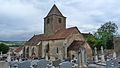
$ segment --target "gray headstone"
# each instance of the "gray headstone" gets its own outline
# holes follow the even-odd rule
[[[53,66],[58,67],[61,62],[60,60],[57,60],[52,62],[53,64]]]
[[[18,64],[18,68],[30,68],[31,64],[30,61],[24,61]]]
[[[18,62],[14,61],[10,61],[9,64],[10,68],[15,67],[19,66],[18,65]]]
[[[31,62],[31,66],[34,68],[36,68],[37,64],[39,61],[40,60],[34,60]]]
[[[9,66],[8,62],[0,61],[0,68],[9,68]]]
[[[45,59],[41,59],[38,63],[37,61],[37,68],[46,68],[48,63]]]
[[[67,61],[65,62],[64,62],[60,64],[60,68],[72,68],[72,63]]]
[[[31,63],[31,65],[38,65],[36,64],[40,61],[38,60],[33,60]]]
[[[118,60],[116,59],[112,59],[114,60],[107,61],[106,63],[106,65],[107,63],[106,68],[119,68]]]

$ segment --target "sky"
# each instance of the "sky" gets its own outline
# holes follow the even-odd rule
[[[118,32],[120,35],[120,28],[119,30],[120,24],[119,22],[120,18],[120,7],[119,9],[120,4],[120,0],[0,0],[0,40],[9,41],[26,41],[28,40],[34,35],[43,33],[44,29],[44,18],[48,13],[53,5],[56,4],[59,9],[66,18],[67,16],[67,21],[66,19],[67,24],[67,28],[76,26],[79,28],[80,32],[87,33],[92,33],[96,32],[98,28],[106,22],[111,21],[115,23],[118,27]]]

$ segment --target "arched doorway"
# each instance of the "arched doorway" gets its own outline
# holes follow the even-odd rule
[[[26,52],[26,58],[29,58],[29,47],[27,47]]]
[[[35,51],[35,47],[33,47],[32,50],[32,57],[35,58],[36,56]]]
[[[75,40],[70,44],[72,45],[69,45],[68,49],[67,47],[67,57],[71,59],[73,59],[77,57],[78,51],[82,46],[83,46],[84,42],[85,41]]]
[[[25,46],[23,49],[23,56],[21,57],[25,58]]]
[[[49,42],[45,47],[45,57],[46,59],[50,59],[49,54]]]

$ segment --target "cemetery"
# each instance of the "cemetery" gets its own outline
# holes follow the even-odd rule
[[[0,68],[120,68],[120,48],[119,50],[120,46],[119,45],[120,39],[118,40],[113,41],[113,34],[106,38],[106,34],[110,33],[109,32],[107,29],[108,33],[102,32],[103,28],[98,29],[98,32],[96,32],[98,38],[96,39],[92,34],[88,34],[92,36],[91,38],[93,42],[91,43],[95,43],[95,44],[91,45],[88,43],[89,41],[85,39],[85,34],[81,33],[77,27],[74,27],[66,28],[66,17],[62,15],[62,14],[59,10],[55,4],[53,6],[46,17],[44,19],[44,33],[42,34],[35,35],[30,39],[23,45],[17,48],[12,52],[8,51],[7,54],[3,54],[2,50],[0,53]],[[111,45],[110,47],[108,46],[108,48],[112,48],[113,46],[113,49],[109,50],[108,51],[106,45]],[[111,25],[111,22],[108,22],[107,25]],[[112,41],[108,39],[111,38],[112,36]],[[111,42],[114,42],[114,44],[113,43],[111,44]],[[115,32],[113,29],[113,33]],[[98,46],[94,46],[97,45],[100,45]],[[116,46],[115,45],[118,45],[118,47]],[[97,44],[96,44],[96,40],[97,42]],[[100,35],[102,34],[103,36]]]
[[[0,62],[0,66],[3,66],[1,67],[0,68],[119,68],[120,58],[116,57],[116,56],[114,53],[113,56],[110,58],[105,59],[105,55],[103,47],[101,47],[101,54],[99,55],[98,56],[97,49],[95,46],[94,51],[93,61],[86,60],[88,59],[84,57],[86,56],[84,55],[82,55],[81,50],[84,50],[80,48],[80,49],[78,53],[78,57],[71,60],[70,59],[60,60],[53,61],[46,59],[48,58],[40,59],[27,59],[19,58],[19,60],[17,59],[12,60],[12,59],[9,54],[7,57],[5,62],[5,60],[1,60]],[[0,56],[2,57],[2,52]]]

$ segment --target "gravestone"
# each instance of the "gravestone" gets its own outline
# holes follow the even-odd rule
[[[104,53],[103,46],[101,46],[101,62],[105,62]]]
[[[53,64],[53,66],[58,67],[61,62],[61,60],[57,60],[52,62]]]
[[[59,67],[62,68],[72,68],[72,63],[67,61],[65,62],[60,63]]]
[[[38,63],[37,61],[37,67],[35,68],[46,68],[48,63],[45,59],[41,59]]]
[[[98,57],[97,52],[97,48],[95,46],[94,51],[94,61],[97,62],[98,62]]]
[[[35,68],[37,67],[37,62],[38,64],[39,60],[34,60],[31,62],[31,66]]]
[[[0,68],[9,68],[9,66],[8,62],[0,61]]]
[[[111,60],[106,62],[106,68],[119,68],[118,60],[117,59],[113,59]]]
[[[116,59],[116,52],[113,52],[113,58]]]
[[[27,60],[27,61],[20,62],[18,65],[18,68],[30,68],[31,64],[31,62]]]
[[[15,61],[10,61],[9,64],[10,68],[17,67],[19,63]]]
[[[7,61],[8,62],[12,61],[11,60],[10,52],[8,52]]]

